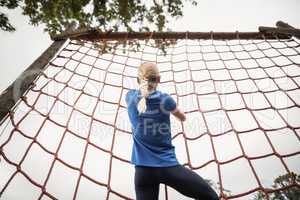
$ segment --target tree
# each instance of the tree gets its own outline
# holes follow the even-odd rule
[[[115,31],[123,29],[129,31],[150,31],[150,26],[154,26],[153,30],[157,30],[160,31],[165,30],[168,19],[181,17],[182,15],[183,2],[188,2],[195,6],[197,5],[197,0],[154,0],[150,1],[136,0],[0,0],[0,7],[11,9],[21,7],[23,11],[23,14],[29,16],[30,20],[30,24],[34,25],[45,24],[46,26],[45,30],[51,34],[56,34],[61,32],[72,23],[76,22],[79,28],[96,27],[103,31],[111,30]],[[0,29],[7,31],[13,31],[16,29],[10,24],[9,20],[5,14],[0,12]]]
[[[300,187],[298,186],[294,186],[296,187],[289,187],[288,189],[284,190],[278,190],[270,194],[270,200],[299,200],[300,198]],[[290,185],[293,180],[295,180],[297,184],[300,184],[300,175],[294,174],[296,173],[291,172],[290,174],[287,174],[279,176],[274,180],[274,184],[272,186],[273,189],[278,189],[282,188],[287,187]],[[263,200],[265,199],[265,195],[263,192],[259,191],[255,196],[253,200]]]
[[[15,31],[15,29],[12,25],[11,23],[10,25],[8,18],[4,13],[0,12],[0,29],[6,31],[11,31],[9,32]],[[9,9],[13,9],[17,7],[18,7],[19,1],[21,0],[0,0],[0,7],[5,7]]]

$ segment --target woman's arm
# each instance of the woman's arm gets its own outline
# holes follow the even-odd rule
[[[186,116],[185,116],[184,112],[182,112],[179,108],[175,108],[174,111],[171,112],[175,117],[181,121],[185,121],[186,120]]]

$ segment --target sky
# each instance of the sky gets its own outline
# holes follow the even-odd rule
[[[177,20],[173,20],[170,25],[174,31],[237,31],[257,31],[259,26],[274,26],[278,20],[284,21],[295,27],[300,27],[300,16],[299,12],[300,6],[300,1],[296,0],[253,0],[249,1],[241,0],[228,0],[224,1],[216,0],[200,0],[198,6],[194,7],[187,3],[184,9],[184,17]],[[52,42],[47,33],[43,32],[43,26],[35,27],[28,25],[29,19],[22,15],[20,8],[12,11],[7,11],[11,23],[18,29],[13,33],[7,33],[0,30],[0,74],[2,74],[0,82],[0,91],[2,91],[24,71]]]
[[[226,1],[204,0],[199,2],[198,7],[185,6],[184,17],[169,24],[176,31],[257,31],[258,26],[275,26],[276,21],[281,20],[300,28],[299,14],[300,2],[295,0],[258,0],[248,1],[234,0]],[[10,13],[11,22],[16,25],[17,31],[13,33],[0,33],[0,72],[1,76],[0,85],[0,90],[4,89],[52,43],[49,37],[43,30],[43,26],[33,27],[27,25],[28,21],[18,10]],[[231,129],[228,119],[232,120],[234,128],[241,131],[245,129],[249,130],[257,125],[251,117],[248,110],[244,109],[240,111],[229,111],[227,117],[223,110],[208,112],[194,112],[188,114],[188,119],[184,125],[172,118],[172,135],[180,132],[183,126],[187,137],[195,138],[209,129],[212,134],[222,133]],[[71,108],[59,101],[54,108],[50,115],[50,119],[54,119],[57,125],[36,112],[32,111],[19,126],[20,130],[25,132],[28,137],[33,137],[45,120],[46,122],[38,135],[37,140],[49,151],[54,152],[58,147],[58,142],[65,129],[58,125],[66,126],[66,119],[70,113]],[[204,136],[196,140],[188,140],[192,166],[198,166],[212,159],[211,140],[214,143],[219,161],[228,160],[242,154],[234,132],[230,131],[219,137]],[[231,164],[221,166],[223,182],[233,193],[238,193],[257,186],[246,159],[242,158],[237,160]],[[71,199],[73,194],[78,171],[72,169],[57,161],[54,166],[46,189],[61,199]],[[35,182],[42,183],[46,176],[53,157],[35,143],[30,149],[22,165],[22,170],[31,175]],[[269,106],[264,97],[256,93],[243,95],[248,107],[252,107],[260,125],[266,128],[282,127],[286,124],[272,108],[263,113],[256,109]],[[100,182],[107,181],[107,174],[101,173],[108,170],[109,155],[89,145],[86,161],[83,168],[84,173]],[[197,93],[202,93],[198,97],[191,95],[179,99],[179,103],[184,111],[200,108],[205,111],[212,110],[220,105],[218,94],[206,95],[211,88],[208,84],[198,88]],[[113,158],[112,181],[112,188],[128,196],[133,197],[133,171],[128,164]],[[59,151],[58,157],[70,165],[76,167],[80,167],[85,141],[67,131],[66,138],[62,142],[62,147]],[[256,159],[254,166],[264,186],[271,186],[274,177],[286,171],[276,156],[272,156],[265,159]],[[264,134],[260,129],[239,136],[248,156],[254,156],[272,153]],[[299,143],[290,129],[283,129],[278,131],[266,131],[272,141],[282,154],[299,151]],[[40,191],[26,180],[22,175],[18,174],[7,189],[4,195],[15,195],[13,199],[21,196],[30,199],[39,195]],[[11,140],[4,149],[10,159],[14,161],[20,161],[31,140],[16,132]],[[106,150],[110,150],[112,138],[111,129],[103,123],[98,123],[94,121],[92,125],[94,131],[91,137],[92,142]],[[129,159],[132,137],[119,130],[116,134],[114,154],[125,159]],[[72,115],[71,124],[67,125],[71,131],[83,137],[90,124],[90,118],[76,110]],[[79,199],[87,199],[86,195],[91,195],[89,199],[105,194],[105,188],[97,186],[87,179],[83,178],[80,186]],[[115,108],[111,104],[108,109],[103,102],[96,109],[100,109],[93,117],[113,125]],[[46,77],[41,77],[37,83],[36,89],[55,95],[65,85],[54,81],[43,88],[46,81]],[[91,110],[96,104],[96,99],[84,94],[74,107],[84,113],[91,114]],[[292,104],[283,93],[266,94],[273,107],[281,107],[285,108]],[[34,108],[46,114],[55,100],[51,96],[41,95]],[[244,106],[236,92],[226,100],[226,95],[221,97],[222,106],[228,109]],[[183,137],[180,135],[173,140],[179,160],[183,163],[187,162]],[[106,85],[104,95],[100,97],[107,101],[115,102],[121,94],[119,88]],[[217,166],[214,162],[197,171],[216,182],[218,181]],[[130,131],[126,110],[122,108],[115,125],[119,128]],[[161,77],[166,80],[173,75],[178,82],[185,81],[191,75],[175,73],[175,69],[187,66],[175,63],[171,75],[166,74]],[[0,178],[0,186],[4,185],[15,169],[4,161],[0,165],[0,171],[5,169],[4,177]],[[59,95],[60,99],[71,104],[79,93],[69,88],[65,95]],[[24,103],[20,103],[16,109],[15,120],[19,120],[30,108]],[[299,155],[283,159],[296,172],[299,159]],[[292,122],[297,127],[300,123],[296,116],[300,112],[294,106],[288,114]],[[8,128],[1,126],[0,130],[4,133],[0,140],[0,144],[5,141],[13,127],[7,119]],[[99,88],[96,82],[88,82],[86,92],[96,93]],[[185,85],[177,84],[178,94],[191,92],[191,88]],[[120,76],[116,77],[113,73],[108,73],[111,77],[106,79],[106,84],[111,80],[113,85],[120,81]],[[79,89],[83,82],[78,75],[70,85]],[[161,90],[169,93],[173,91],[174,85],[161,84]],[[86,74],[90,66],[84,65],[75,70],[78,74]],[[59,70],[53,66],[46,69],[45,73],[50,77]],[[71,73],[65,70],[56,78],[63,82]],[[30,91],[28,95],[29,104],[33,103],[38,92]],[[233,88],[229,85],[225,87],[220,84],[218,93],[227,92]],[[244,91],[255,90],[245,82],[239,88]],[[270,87],[267,82],[257,81],[262,90]],[[174,192],[171,192],[170,199],[185,199]],[[64,65],[65,59],[55,59],[54,64]],[[126,80],[130,87],[136,87],[136,82],[132,80]],[[295,101],[299,102],[298,93],[291,91]],[[109,70],[121,70],[115,62]],[[66,188],[57,186],[57,182],[63,180]],[[101,60],[96,66],[105,66],[108,62]],[[82,57],[80,51],[74,55],[74,59]],[[76,61],[65,66],[72,69]],[[288,118],[287,114],[282,109],[279,113]],[[201,66],[200,62],[195,61],[193,67]],[[92,51],[86,55],[95,55],[98,51]],[[272,75],[276,76],[281,71],[277,69]],[[195,104],[195,98],[199,98],[200,105]],[[208,120],[208,128],[204,124],[203,119]],[[284,87],[291,88],[292,84],[287,83]],[[126,74],[131,74],[128,64]],[[196,78],[204,78],[198,74],[194,74]],[[215,72],[214,77],[223,77]],[[112,200],[120,198],[111,195]],[[89,65],[94,59],[88,58]],[[262,72],[254,72],[258,77]],[[124,98],[120,105],[125,105]],[[69,56],[69,52],[61,52]],[[162,191],[160,199],[164,199]],[[42,160],[36,164],[36,159]],[[136,64],[132,58],[132,65]],[[96,72],[90,76],[97,76]],[[201,149],[207,150],[204,154]],[[69,46],[76,49],[75,45]],[[14,188],[18,188],[17,194]],[[270,164],[273,168],[269,169]]]

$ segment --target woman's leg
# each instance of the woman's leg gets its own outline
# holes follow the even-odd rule
[[[144,167],[136,166],[135,169],[135,176],[134,180],[135,184],[136,200],[158,200],[159,192],[159,181],[158,183],[155,173],[158,171],[150,167]]]
[[[159,175],[159,180],[163,183],[173,188],[184,195],[192,198],[204,200],[217,200],[219,199],[217,194],[209,185],[205,180],[196,173],[193,171],[181,165],[176,166],[172,167],[161,168]]]

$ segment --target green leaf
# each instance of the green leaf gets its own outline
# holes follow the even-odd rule
[[[162,0],[163,3],[159,5],[155,3],[151,4],[152,1],[130,0],[48,0],[24,0],[21,7],[23,10],[23,14],[30,18],[30,24],[37,26],[37,25],[44,24],[47,28],[44,30],[52,34],[57,34],[65,30],[72,21],[75,21],[78,27],[96,27],[104,31],[108,31],[109,29],[125,31],[139,31],[143,30],[147,31],[162,31],[171,27],[166,27],[170,18],[182,17],[183,2],[190,3],[193,5],[197,5],[197,1],[193,0]],[[0,0],[0,6],[12,9],[18,7],[21,0]],[[9,22],[8,18],[2,14],[1,17],[1,29],[5,31],[13,31],[14,27]],[[154,27],[153,30],[149,27]]]

